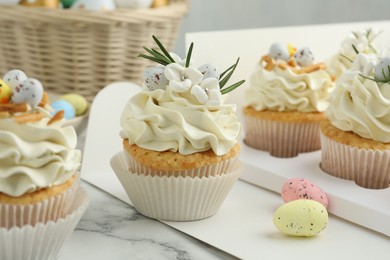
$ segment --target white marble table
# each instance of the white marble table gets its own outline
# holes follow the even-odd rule
[[[86,189],[90,199],[90,204],[75,230],[65,243],[59,254],[58,260],[89,260],[87,259],[100,260],[140,259],[143,260],[150,259],[167,260],[174,259],[178,260],[201,259],[237,259],[225,253],[202,242],[170,227],[158,221],[145,217],[140,214],[129,205],[86,182],[82,181],[81,185]]]

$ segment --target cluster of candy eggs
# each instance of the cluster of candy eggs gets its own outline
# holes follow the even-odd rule
[[[150,90],[152,91],[158,89],[165,89],[166,87],[169,83],[164,73],[164,67],[157,66],[159,67],[149,67],[144,70],[143,77],[143,82],[146,87]],[[210,78],[214,78],[219,79],[220,74],[219,76],[218,70],[215,65],[207,63],[199,67],[198,69],[203,75],[203,79]]]
[[[328,222],[328,214],[327,210],[328,204],[328,200],[324,191],[318,186],[306,179],[302,178],[293,178],[295,179],[290,179],[285,182],[282,188],[281,194],[282,198],[285,203],[276,210],[273,215],[273,223],[283,233],[293,236],[299,236],[310,237],[318,234],[325,228]]]
[[[13,104],[28,103],[32,107],[38,106],[42,99],[44,93],[42,85],[38,80],[32,78],[28,78],[24,72],[20,70],[12,70],[7,72],[4,76],[2,81],[0,81],[0,97],[1,103],[15,103]]]
[[[81,95],[76,93],[70,93],[60,96],[58,99],[51,103],[51,107],[53,108],[54,112],[55,113],[60,110],[64,110],[64,118],[68,120],[85,115],[87,113],[89,105],[88,101]]]
[[[293,57],[293,58],[297,64],[301,67],[309,66],[314,64],[315,59],[313,54],[309,47],[303,47],[299,49],[298,50],[290,44],[287,45],[287,46],[280,43],[275,43],[270,46],[269,52],[269,56],[275,60],[283,60],[287,62]]]

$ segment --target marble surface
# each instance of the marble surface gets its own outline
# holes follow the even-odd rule
[[[164,260],[174,259],[178,260],[201,259],[236,259],[236,258],[206,244],[168,226],[158,221],[145,217],[137,212],[133,207],[127,204],[86,182],[82,181],[81,185],[86,189],[90,199],[90,204],[75,230],[65,243],[59,254],[58,260],[86,260],[90,259],[99,260],[114,259],[112,260],[130,259],[151,260],[155,259]]]

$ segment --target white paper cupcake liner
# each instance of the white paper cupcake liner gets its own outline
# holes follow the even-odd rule
[[[315,151],[320,149],[319,124],[321,123],[303,123],[285,122],[265,120],[249,116],[245,116],[246,129],[244,142],[249,146],[259,150],[268,151],[272,156],[284,158],[293,157],[297,156],[300,153]]]
[[[14,227],[10,229],[4,228],[0,228],[0,259],[25,260],[38,260],[55,259],[65,241],[73,231],[87,207],[89,203],[89,200],[86,193],[83,188],[78,188],[76,192],[75,197],[68,213],[65,217],[61,218],[56,221],[50,221],[45,224],[39,223],[34,226],[29,225],[25,225],[22,227]]]
[[[390,150],[384,150],[386,151],[361,149],[334,141],[321,133],[322,156],[321,165],[321,169],[325,172],[336,177],[349,180],[354,180],[356,184],[362,187],[372,189],[383,189],[389,187],[390,179]]]
[[[215,215],[221,206],[225,198],[240,175],[241,168],[240,163],[236,163],[236,167],[229,172],[201,178],[194,177],[146,175],[139,173],[129,171],[129,161],[125,151],[115,155],[111,161],[111,165],[120,181],[127,193],[134,207],[142,214],[149,217],[161,220],[176,221],[191,221],[206,218]]]
[[[4,204],[0,204],[0,228],[11,228],[16,226],[21,227],[25,225],[29,225],[33,226],[39,223],[45,223],[51,220],[55,220],[65,216],[69,211],[72,202],[76,193],[79,183],[79,173],[76,173],[76,179],[73,184],[69,189],[62,193],[37,203],[24,205]]]

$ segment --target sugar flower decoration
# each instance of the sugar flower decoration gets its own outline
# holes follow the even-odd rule
[[[202,81],[203,75],[200,71],[191,67],[184,67],[181,65],[177,63],[172,63],[167,65],[164,71],[164,73],[169,82],[169,85],[171,89],[177,92],[184,92],[188,90],[194,85],[198,84]]]
[[[191,89],[191,93],[199,102],[199,103],[203,104],[207,106],[217,106],[222,104],[222,95],[219,87],[218,80],[214,78],[208,78],[204,80],[203,80],[200,85],[194,85]]]

